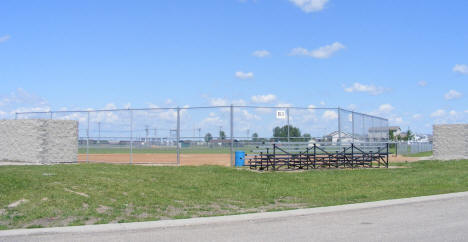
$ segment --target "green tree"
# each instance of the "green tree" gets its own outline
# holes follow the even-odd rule
[[[275,127],[273,130],[273,137],[278,141],[287,141],[288,133],[288,125],[284,125],[283,127]],[[301,133],[299,129],[299,128],[289,125],[289,137],[301,137]],[[297,141],[297,138],[290,138],[291,141]],[[299,140],[301,139],[303,138],[299,138]]]
[[[394,134],[395,130],[389,130],[389,140],[393,140],[391,141],[395,140],[395,135]]]
[[[257,133],[253,133],[252,137],[252,141],[254,142],[258,142],[259,138],[258,140],[258,134]]]
[[[211,134],[212,133],[207,133],[204,138],[205,142],[210,142],[213,138]]]
[[[406,140],[410,140],[409,141],[413,140],[414,136],[414,135],[410,129],[407,129],[409,130],[405,133],[407,133],[406,138]]]
[[[224,131],[221,130],[219,133],[219,136],[221,140],[222,140],[226,139],[226,135]]]
[[[305,142],[309,142],[307,141],[311,140],[311,135],[309,133],[305,133],[304,135],[303,133],[304,141]]]

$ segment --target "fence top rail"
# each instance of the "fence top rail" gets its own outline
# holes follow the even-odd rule
[[[241,105],[225,105],[223,106],[200,106],[186,107],[188,106],[180,107],[165,107],[143,108],[133,108],[111,109],[103,109],[81,110],[59,110],[41,111],[19,112],[15,112],[16,115],[37,114],[42,114],[65,113],[84,113],[101,112],[124,111],[140,111],[163,110],[177,110],[204,109],[227,108],[251,108],[274,109],[290,109],[313,110],[333,110],[350,112],[356,114],[360,115],[374,118],[386,121],[389,119],[359,112],[353,110],[349,110],[338,107],[311,107],[289,106],[263,106]]]

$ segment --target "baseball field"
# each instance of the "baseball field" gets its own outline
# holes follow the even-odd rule
[[[180,154],[180,161],[181,165],[191,165],[195,166],[200,165],[211,165],[230,166],[230,148],[219,148],[215,149],[205,148],[189,148],[187,149],[181,149]],[[129,148],[90,148],[87,155],[85,148],[79,148],[78,162],[85,162],[87,161],[92,162],[117,163],[129,163],[130,159],[130,155]],[[177,152],[175,148],[137,148],[132,150],[132,163],[157,164],[176,164],[177,160]]]
[[[180,152],[180,161],[181,165],[186,166],[211,165],[230,166],[230,148],[221,148],[182,148]],[[79,148],[78,162],[82,163],[86,162],[95,163],[120,163],[124,164],[130,162],[130,155],[129,148],[88,148],[88,155],[85,148]],[[132,163],[139,164],[164,164],[168,165],[177,163],[177,152],[175,148],[137,148],[132,150]],[[389,160],[391,162],[409,162],[421,160],[416,156],[412,157],[404,156],[398,156],[390,155]],[[240,150],[244,151],[248,154],[255,147],[244,147]]]

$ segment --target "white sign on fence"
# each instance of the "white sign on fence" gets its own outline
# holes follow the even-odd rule
[[[286,112],[283,110],[277,110],[276,113],[276,118],[279,119],[286,119]]]

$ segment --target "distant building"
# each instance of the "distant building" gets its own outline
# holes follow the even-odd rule
[[[401,133],[397,136],[401,139],[406,139],[407,135],[407,133],[405,132]]]
[[[333,144],[337,144],[341,137],[341,143],[353,143],[353,139],[352,134],[350,134],[345,132],[341,132],[335,131],[325,136],[324,137],[324,142],[330,142]]]
[[[400,135],[401,131],[401,128],[398,126],[389,126],[388,128],[389,132],[393,132],[394,136],[395,137],[399,135]]]
[[[415,136],[414,134],[413,141],[420,142],[432,142],[432,135],[422,134],[416,134]]]

